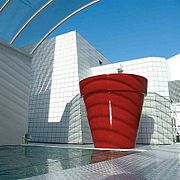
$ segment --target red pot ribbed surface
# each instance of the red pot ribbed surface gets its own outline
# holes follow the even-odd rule
[[[141,76],[134,75],[130,74],[108,74],[106,75],[102,75],[90,77],[85,79],[80,82],[80,87],[81,95],[83,96],[86,107],[88,119],[95,147],[102,148],[134,148],[139,124],[139,123],[144,97],[147,92],[147,79]]]

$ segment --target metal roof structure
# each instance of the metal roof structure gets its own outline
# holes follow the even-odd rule
[[[30,53],[33,53],[38,47],[50,34],[67,20],[79,12],[88,7],[100,1],[101,0],[0,0],[0,39],[3,41],[16,47],[21,47],[30,44],[36,44]]]

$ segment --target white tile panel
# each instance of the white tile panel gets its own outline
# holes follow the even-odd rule
[[[30,75],[31,57],[25,54],[20,51],[10,47],[0,42],[0,85],[1,83],[0,90],[0,144],[21,144],[23,135],[28,131],[28,101],[29,85]]]

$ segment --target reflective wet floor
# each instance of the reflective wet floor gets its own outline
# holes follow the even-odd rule
[[[129,151],[125,152],[112,151],[104,150],[106,151],[89,149],[69,148],[52,147],[38,146],[0,146],[0,179],[18,179],[31,177],[49,173],[55,173],[63,170],[80,167],[85,165],[97,163],[99,162],[121,157],[126,156],[130,154],[137,153]]]
[[[147,146],[142,146],[137,148],[131,152],[124,151],[119,153],[115,151],[103,151],[88,149],[74,149],[61,147],[55,148],[45,147],[27,147],[17,146],[17,148],[7,147],[1,147],[0,152],[0,179],[9,179],[24,178],[32,180],[64,180],[92,180],[142,180],[176,180],[180,179],[180,144],[175,144],[171,145]]]
[[[135,150],[145,149],[147,151],[142,151],[139,153],[130,154],[122,157],[100,162],[79,167],[55,172],[57,173],[50,173],[30,178],[33,180],[42,180],[46,179],[51,180],[51,179],[56,180],[62,179],[69,180],[124,180],[180,180],[180,144],[174,144],[170,145],[149,146],[139,147]]]

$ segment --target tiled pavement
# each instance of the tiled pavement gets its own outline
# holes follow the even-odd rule
[[[60,180],[85,180],[89,179],[96,180],[144,180],[176,180],[180,179],[180,144],[175,144],[171,145],[147,146],[142,146],[135,149],[135,150],[140,152],[118,158],[106,161],[96,163],[75,168],[63,170],[60,169],[55,172],[28,178],[26,179],[35,180]]]

